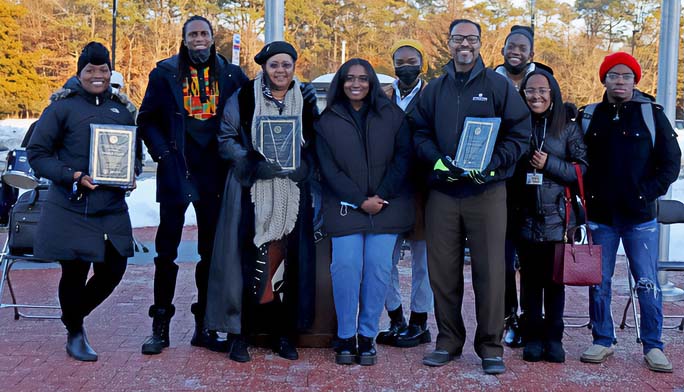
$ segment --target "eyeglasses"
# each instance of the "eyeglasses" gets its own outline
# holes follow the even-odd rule
[[[634,80],[635,76],[634,74],[630,73],[620,73],[610,72],[606,74],[606,79],[612,81],[616,81],[620,78],[622,78],[622,80],[626,82],[630,82]]]
[[[549,88],[527,88],[523,90],[525,95],[529,97],[530,96],[532,96],[536,94],[541,95],[547,95],[552,90]]]
[[[468,36],[460,35],[451,35],[449,38],[449,42],[453,44],[461,44],[466,39],[468,43],[472,45],[476,44],[480,41],[480,37],[477,35],[466,35]]]
[[[347,82],[351,82],[352,84],[355,80],[356,81],[360,83],[368,83],[369,81],[369,77],[366,75],[354,76],[356,75],[346,75],[345,80]]]
[[[294,66],[294,64],[289,62],[285,62],[279,63],[275,61],[267,64],[268,68],[275,70],[279,68],[283,68],[285,70],[291,70]]]

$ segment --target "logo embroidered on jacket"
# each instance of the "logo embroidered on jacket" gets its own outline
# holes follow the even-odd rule
[[[110,108],[111,111],[118,114],[121,112],[116,108]]]
[[[484,96],[483,97],[483,93],[479,93],[478,95],[473,97],[472,100],[474,101],[487,102],[488,100],[488,98]]]

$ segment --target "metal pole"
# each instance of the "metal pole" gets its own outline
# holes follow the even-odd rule
[[[342,40],[341,43],[341,52],[342,50],[341,59],[341,64],[344,64],[346,61],[346,45],[347,41],[346,40]]]
[[[275,41],[282,41],[284,36],[284,0],[265,0],[265,42],[268,43]]]
[[[115,68],[116,56],[116,30],[117,10],[117,6],[118,0],[113,0],[112,24],[112,37],[111,54],[112,58],[111,60],[112,70],[116,69]]]
[[[657,100],[663,107],[665,113],[674,126],[676,108],[678,52],[679,40],[679,20],[681,13],[681,0],[662,0],[661,27],[659,46]],[[684,290],[678,288],[668,281],[667,272],[659,272],[658,277],[664,301],[676,301],[684,299]],[[669,260],[670,229],[668,225],[660,225],[659,240],[659,261],[665,261]],[[671,187],[662,199],[672,199],[672,192]]]

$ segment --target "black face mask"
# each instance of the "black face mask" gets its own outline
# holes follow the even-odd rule
[[[522,63],[516,66],[514,66],[510,64],[506,61],[504,61],[504,66],[508,73],[515,75],[519,75],[520,74],[526,69],[529,64],[530,63]]]
[[[395,74],[402,83],[407,86],[411,85],[417,78],[421,71],[421,66],[417,65],[413,66],[407,66],[395,67]]]
[[[188,49],[188,55],[190,59],[193,64],[198,65],[204,64],[208,61],[211,54],[211,47],[206,49],[196,50],[192,50]]]

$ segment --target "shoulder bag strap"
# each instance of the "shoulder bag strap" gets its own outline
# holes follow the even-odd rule
[[[589,226],[589,219],[587,210],[584,190],[584,186],[582,173],[579,164],[573,163],[577,177],[580,198],[583,210],[584,210],[586,227],[587,235],[587,239],[590,249],[593,244],[592,236],[591,234],[591,230]]]

